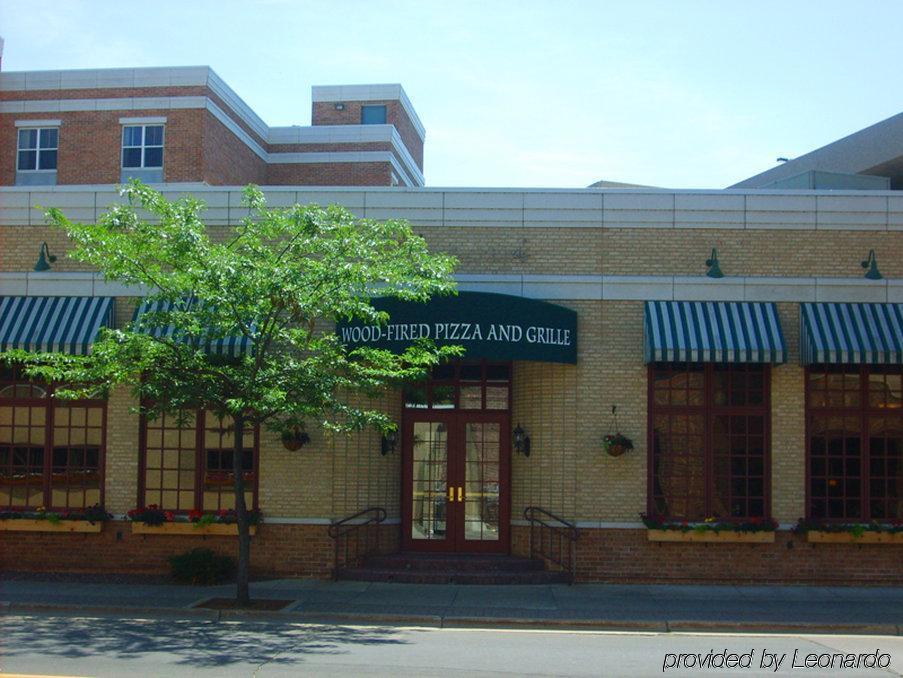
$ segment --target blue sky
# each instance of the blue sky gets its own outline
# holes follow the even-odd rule
[[[310,85],[401,82],[427,128],[425,174],[429,186],[582,187],[601,179],[679,188],[721,188],[770,167],[778,156],[794,157],[902,111],[899,47],[903,2],[889,1],[626,2],[432,2],[246,0],[123,2],[63,0],[48,2],[0,0],[0,32],[6,40],[3,71],[210,64],[269,125],[310,124]]]

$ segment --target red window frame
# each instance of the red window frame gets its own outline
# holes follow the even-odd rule
[[[190,445],[183,445],[182,435],[176,448],[161,447],[161,466],[148,469],[149,444],[148,440],[149,422],[145,415],[140,416],[139,450],[138,506],[143,507],[150,504],[156,504],[162,508],[181,514],[196,510],[218,510],[222,505],[222,494],[234,492],[231,481],[226,485],[219,485],[216,490],[219,496],[216,509],[204,507],[205,494],[215,490],[209,490],[208,453],[218,453],[222,456],[232,454],[231,434],[223,434],[220,427],[208,427],[208,419],[214,419],[214,414],[204,409],[191,410],[192,422],[189,426],[179,427],[175,414],[163,414],[159,420],[166,430],[177,430],[188,434]],[[259,456],[260,442],[259,427],[245,433],[245,440],[250,433],[253,442],[250,448],[252,453],[252,469],[245,474],[246,490],[253,497],[249,509],[259,509]],[[177,451],[180,458],[185,452],[193,456],[194,470],[182,470],[180,466],[169,468],[163,454],[167,451]],[[180,500],[176,507],[162,503],[163,493],[173,491],[180,493],[192,492],[192,506],[182,506]],[[147,501],[148,474],[151,470],[160,471],[159,500]],[[206,444],[207,431],[220,431],[220,441],[227,440],[227,447],[208,448]],[[162,474],[166,471],[179,473],[177,486],[163,486]],[[183,489],[182,476],[189,473],[193,475],[188,489]],[[174,420],[171,426],[167,425],[170,419]]]
[[[44,422],[35,425],[44,428],[42,459],[39,464],[30,464],[31,452],[25,465],[15,464],[15,443],[0,443],[0,447],[8,450],[8,461],[4,466],[4,476],[13,479],[17,469],[22,469],[28,474],[41,475],[40,484],[25,482],[26,486],[39,488],[34,493],[26,491],[26,497],[41,494],[41,501],[37,506],[27,499],[28,503],[0,505],[0,510],[33,510],[40,507],[53,511],[75,511],[84,510],[94,504],[86,499],[90,476],[96,474],[98,503],[103,506],[105,498],[105,471],[107,416],[107,402],[101,399],[88,399],[60,401],[53,397],[55,385],[40,384],[23,377],[19,366],[0,370],[0,390],[11,387],[41,388],[45,393],[44,397],[24,396],[0,397],[0,406],[12,408],[13,423],[10,428],[15,429],[16,412],[19,408],[28,410],[28,427],[33,428],[31,423],[35,410],[44,410]],[[88,463],[88,430],[100,428],[96,465]],[[90,424],[88,409],[100,409],[101,417],[99,426]],[[68,500],[64,504],[54,503],[54,489],[64,491]],[[70,495],[82,491],[82,502],[70,505]],[[73,415],[79,410],[84,410],[84,422],[73,422]],[[66,461],[62,464],[55,463],[61,454],[65,454]],[[83,456],[81,463],[72,463],[81,451]],[[65,440],[59,439],[62,431],[66,431]],[[56,484],[63,480],[62,487]],[[14,483],[7,485],[12,488]]]
[[[897,418],[903,423],[903,403],[891,403],[886,396],[875,404],[870,391],[871,377],[879,374],[893,375],[903,382],[903,366],[837,365],[812,365],[805,368],[806,481],[806,516],[810,519],[832,522],[865,522],[903,519],[903,509],[898,508],[897,515],[888,515],[891,502],[888,490],[892,480],[903,490],[903,455],[894,460],[885,447],[883,454],[872,455],[871,427],[875,418]],[[842,420],[841,449],[831,450],[828,440],[814,444],[820,438],[816,420],[820,418]],[[829,388],[828,374],[856,375],[856,384],[847,379],[837,379],[840,388]],[[825,375],[824,388],[814,387],[814,375]],[[884,496],[873,499],[873,495],[883,483]],[[875,505],[884,503],[884,511],[874,511]],[[835,510],[842,502],[843,511]],[[820,485],[821,493],[816,493],[815,488]],[[903,502],[902,494],[895,501]]]
[[[771,368],[768,364],[654,363],[647,367],[647,512],[678,520],[697,521],[710,517],[738,521],[771,517]],[[674,515],[662,509],[666,501],[663,491],[656,490],[657,454],[663,457],[665,453],[656,451],[655,423],[658,416],[667,416],[673,432],[673,417],[702,418],[701,438],[703,454],[701,515]],[[701,374],[701,383],[698,388],[691,388],[692,380],[688,375],[683,389],[667,388],[668,404],[656,402],[656,374],[660,372]],[[716,454],[714,433],[717,420],[725,418],[728,426],[726,433],[730,448],[727,454]],[[729,515],[722,515],[715,511],[717,488],[721,489],[720,498],[725,499]],[[688,485],[683,495],[689,506],[694,496],[689,486],[691,481],[689,469],[685,475]],[[734,501],[744,502],[745,512],[732,516]],[[762,422],[761,430],[749,430],[750,418],[760,418]],[[716,383],[721,378],[725,382],[717,391],[725,400],[724,404],[716,402]],[[733,439],[743,440],[742,451],[734,452]],[[685,458],[682,464],[688,468],[692,460],[691,455],[672,455]],[[728,473],[716,473],[716,468],[722,468],[726,456]],[[679,430],[678,435],[689,437],[691,433],[688,420],[686,431]],[[734,472],[734,463],[745,466],[744,473]],[[734,492],[734,482],[743,484],[745,491]],[[752,462],[761,463],[760,471],[751,472]],[[750,507],[761,501],[761,512],[752,511]],[[749,403],[754,397],[761,398],[760,402]],[[754,492],[761,482],[761,494]],[[760,445],[761,452],[755,452],[755,445]]]
[[[408,385],[404,388],[403,401],[404,409],[414,411],[510,412],[512,397],[512,375],[513,365],[509,362],[495,362],[484,359],[479,361],[453,361],[434,367],[428,379]],[[489,407],[489,403],[498,404],[501,400],[490,400],[490,389],[507,389],[503,407]],[[466,388],[475,396],[479,391],[479,405],[474,407],[475,399],[469,402],[471,406],[461,407],[465,402]],[[415,406],[411,404],[409,394],[419,391],[424,403]],[[447,395],[437,397],[437,392]],[[452,394],[450,403],[447,394]]]

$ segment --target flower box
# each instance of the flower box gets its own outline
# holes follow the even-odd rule
[[[806,534],[807,541],[811,543],[860,544],[896,544],[903,545],[903,532],[865,531],[858,536],[851,532],[808,530]]]
[[[775,531],[750,531],[722,530],[717,531],[711,530],[698,531],[691,529],[686,531],[678,530],[669,530],[647,529],[647,537],[649,541],[666,542],[741,543],[773,543],[775,539]]]
[[[0,531],[20,532],[77,533],[100,533],[102,529],[102,523],[98,522],[93,523],[81,520],[62,520],[56,523],[45,519],[20,518],[22,519],[0,519]]]
[[[231,523],[227,524],[217,523],[203,525],[187,522],[168,522],[158,525],[148,525],[142,522],[132,522],[131,527],[133,534],[157,535],[214,536],[238,536],[238,524]],[[256,525],[251,525],[249,529],[251,535],[256,535]]]

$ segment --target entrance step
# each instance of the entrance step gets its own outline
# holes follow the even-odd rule
[[[535,584],[568,583],[567,573],[546,571],[542,561],[508,556],[401,553],[391,555],[371,556],[359,567],[338,570],[337,577],[344,580],[379,582],[434,584]]]

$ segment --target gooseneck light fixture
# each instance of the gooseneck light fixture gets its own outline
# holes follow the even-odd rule
[[[710,258],[706,260],[705,264],[708,268],[706,275],[712,278],[720,278],[724,277],[719,265],[716,248],[712,248],[712,250]]]
[[[512,441],[514,450],[526,457],[530,457],[531,447],[531,441],[530,436],[526,434],[523,428],[518,424],[512,433]]]
[[[877,280],[882,279],[883,277],[878,268],[877,261],[874,249],[871,249],[866,260],[861,262],[862,268],[867,270],[864,276],[866,279]]]
[[[380,451],[381,455],[385,456],[391,452],[394,452],[397,445],[398,438],[396,429],[384,433],[381,439],[381,444]]]
[[[46,241],[41,244],[39,252],[39,257],[34,267],[34,271],[39,272],[50,270],[51,268],[50,264],[56,262],[57,258],[56,256],[50,254]]]

